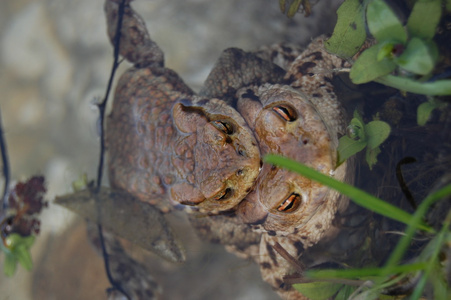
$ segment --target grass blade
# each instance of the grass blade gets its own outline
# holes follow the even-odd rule
[[[300,174],[308,178],[319,182],[334,189],[347,196],[359,205],[363,207],[387,217],[408,225],[411,225],[412,215],[380,199],[371,195],[364,191],[325,175],[314,170],[306,166],[288,158],[282,156],[271,154],[265,156],[264,161],[290,170]],[[433,231],[430,227],[421,222],[417,225],[421,229],[429,232]]]
[[[309,270],[304,273],[305,277],[312,279],[324,279],[347,278],[351,279],[354,278],[372,277],[384,275],[386,274],[387,269],[383,268],[362,268],[360,269],[339,269]],[[418,271],[424,270],[428,264],[427,262],[418,262],[420,263],[405,264],[392,267],[388,270],[393,274],[398,273],[402,273]]]

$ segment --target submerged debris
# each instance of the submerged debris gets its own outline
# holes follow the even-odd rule
[[[100,223],[104,228],[133,243],[156,254],[169,261],[181,263],[185,261],[185,255],[183,250],[178,244],[170,227],[167,223],[162,213],[156,208],[135,198],[126,192],[102,187],[98,193],[88,189],[78,192],[58,197],[55,199],[55,203],[61,205],[70,210],[92,221]]]

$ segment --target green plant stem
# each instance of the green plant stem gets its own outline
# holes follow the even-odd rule
[[[304,276],[310,279],[343,278],[354,278],[371,277],[385,275],[385,268],[362,268],[360,269],[334,270],[310,270],[305,272]],[[389,269],[391,274],[396,273],[401,273],[419,271],[424,270],[427,266],[429,262],[418,262],[416,263],[394,266]]]
[[[451,80],[439,80],[432,82],[425,82],[425,83],[410,79],[391,75],[386,75],[373,80],[376,82],[401,90],[413,93],[427,95],[435,96],[451,95]]]
[[[411,225],[412,215],[380,199],[369,194],[364,191],[325,175],[295,161],[278,155],[269,154],[264,157],[264,161],[268,163],[274,164],[287,169],[298,173],[306,177],[319,182],[334,189],[347,196],[359,205],[387,217],[408,225]],[[421,222],[418,225],[419,228],[428,232],[433,232],[432,228]]]

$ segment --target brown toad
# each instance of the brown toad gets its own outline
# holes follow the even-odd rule
[[[111,185],[126,190],[140,199],[156,205],[164,211],[168,211],[172,205],[188,205],[198,208],[202,211],[214,213],[232,208],[238,204],[252,188],[260,168],[260,155],[257,143],[250,129],[238,112],[222,100],[211,97],[207,99],[195,96],[193,92],[174,71],[164,67],[163,52],[150,38],[143,21],[130,7],[127,0],[121,31],[120,54],[135,65],[122,75],[117,85],[112,112],[108,119],[106,136],[109,158],[109,173]],[[109,37],[114,42],[118,13],[118,1],[105,1]],[[270,72],[265,80],[269,80],[274,72]]]
[[[320,37],[315,40],[291,63],[287,63],[287,72],[283,80],[278,84],[255,84],[241,87],[234,84],[238,76],[248,76],[249,72],[243,68],[241,64],[229,63],[240,59],[235,57],[231,59],[227,49],[216,66],[221,69],[226,66],[233,88],[223,88],[228,79],[220,78],[221,71],[213,70],[207,79],[207,83],[214,88],[209,90],[204,89],[203,93],[211,97],[225,98],[230,104],[235,105],[255,134],[262,154],[274,153],[283,155],[305,164],[336,179],[351,182],[353,178],[349,161],[337,167],[337,150],[339,136],[344,134],[346,123],[345,114],[333,90],[331,79],[334,74],[332,69],[346,67],[345,61],[325,51],[323,45],[324,37]],[[286,260],[275,252],[273,248],[276,242],[283,246],[293,257],[300,258],[305,249],[324,239],[332,238],[338,230],[332,224],[335,214],[347,208],[348,200],[329,188],[294,173],[270,165],[264,164],[257,180],[256,186],[239,206],[236,212],[237,217],[243,224],[233,220],[235,226],[239,226],[242,233],[250,229],[244,224],[251,224],[253,231],[262,234],[259,243],[249,243],[249,247],[244,247],[236,241],[230,242],[229,234],[221,223],[232,222],[232,217],[214,216],[208,221],[191,219],[193,223],[204,237],[217,240],[226,245],[228,249],[242,256],[255,259],[260,265],[262,277],[274,287],[284,299],[303,299],[305,297],[283,282],[282,278],[290,272],[291,266]],[[251,73],[262,73],[254,69]],[[220,82],[219,89],[215,83]]]
[[[262,155],[269,153],[280,154],[302,163],[320,172],[338,179],[350,181],[346,176],[352,174],[346,172],[348,161],[337,168],[337,155],[338,137],[344,134],[346,125],[345,114],[334,92],[330,80],[333,75],[332,70],[343,66],[345,62],[337,57],[326,52],[323,46],[324,36],[313,41],[305,51],[290,65],[285,78],[286,85],[264,85],[244,88],[238,91],[238,110],[243,116],[256,135]],[[309,235],[305,243],[315,244],[321,237],[321,231],[327,229],[326,221],[321,221],[320,226],[311,220],[312,216],[322,215],[321,220],[332,219],[337,209],[338,194],[319,184],[296,174],[267,165],[264,165],[254,190],[239,207],[238,214],[245,223],[260,224],[267,231],[271,231],[281,236],[299,232],[301,228]],[[322,227],[318,232],[317,227]]]
[[[286,83],[291,86],[265,86],[241,91],[238,104],[240,111],[257,136],[262,154],[275,153],[284,155],[339,180],[353,182],[352,162],[348,161],[337,167],[337,156],[338,138],[345,133],[346,121],[344,112],[334,92],[331,82],[333,74],[332,70],[346,66],[346,61],[326,52],[323,45],[324,37],[318,37],[308,47],[290,66],[285,77]],[[278,289],[279,294],[288,299],[304,299],[302,295],[289,286],[283,284],[282,278],[289,273],[292,267],[284,258],[274,252],[273,247],[276,242],[283,246],[292,256],[299,259],[306,248],[333,237],[338,230],[332,224],[337,211],[342,211],[348,206],[348,200],[337,192],[318,183],[291,172],[264,165],[258,178],[256,187],[240,206],[238,214],[244,222],[257,224],[253,230],[263,230],[258,256],[263,279]],[[242,98],[250,96],[255,100],[251,101]],[[255,106],[260,108],[255,114]]]

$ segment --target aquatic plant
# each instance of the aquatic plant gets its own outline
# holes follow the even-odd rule
[[[375,120],[365,124],[359,112],[354,110],[354,116],[347,128],[347,134],[339,139],[338,154],[338,166],[351,156],[367,148],[366,153],[366,160],[370,168],[370,170],[377,161],[377,156],[381,151],[379,147],[387,138],[390,133],[390,126],[385,121]]]
[[[359,84],[374,81],[409,92],[427,95],[451,95],[451,80],[446,79],[431,81],[427,81],[434,70],[439,57],[438,48],[433,39],[443,11],[441,0],[416,0],[405,27],[392,8],[383,0],[346,0],[337,11],[338,19],[333,35],[326,43],[326,49],[343,57],[352,57],[358,52],[367,38],[365,24],[377,43],[364,50],[353,64],[349,75],[354,84]],[[451,8],[451,1],[447,0],[445,8],[449,12]]]

